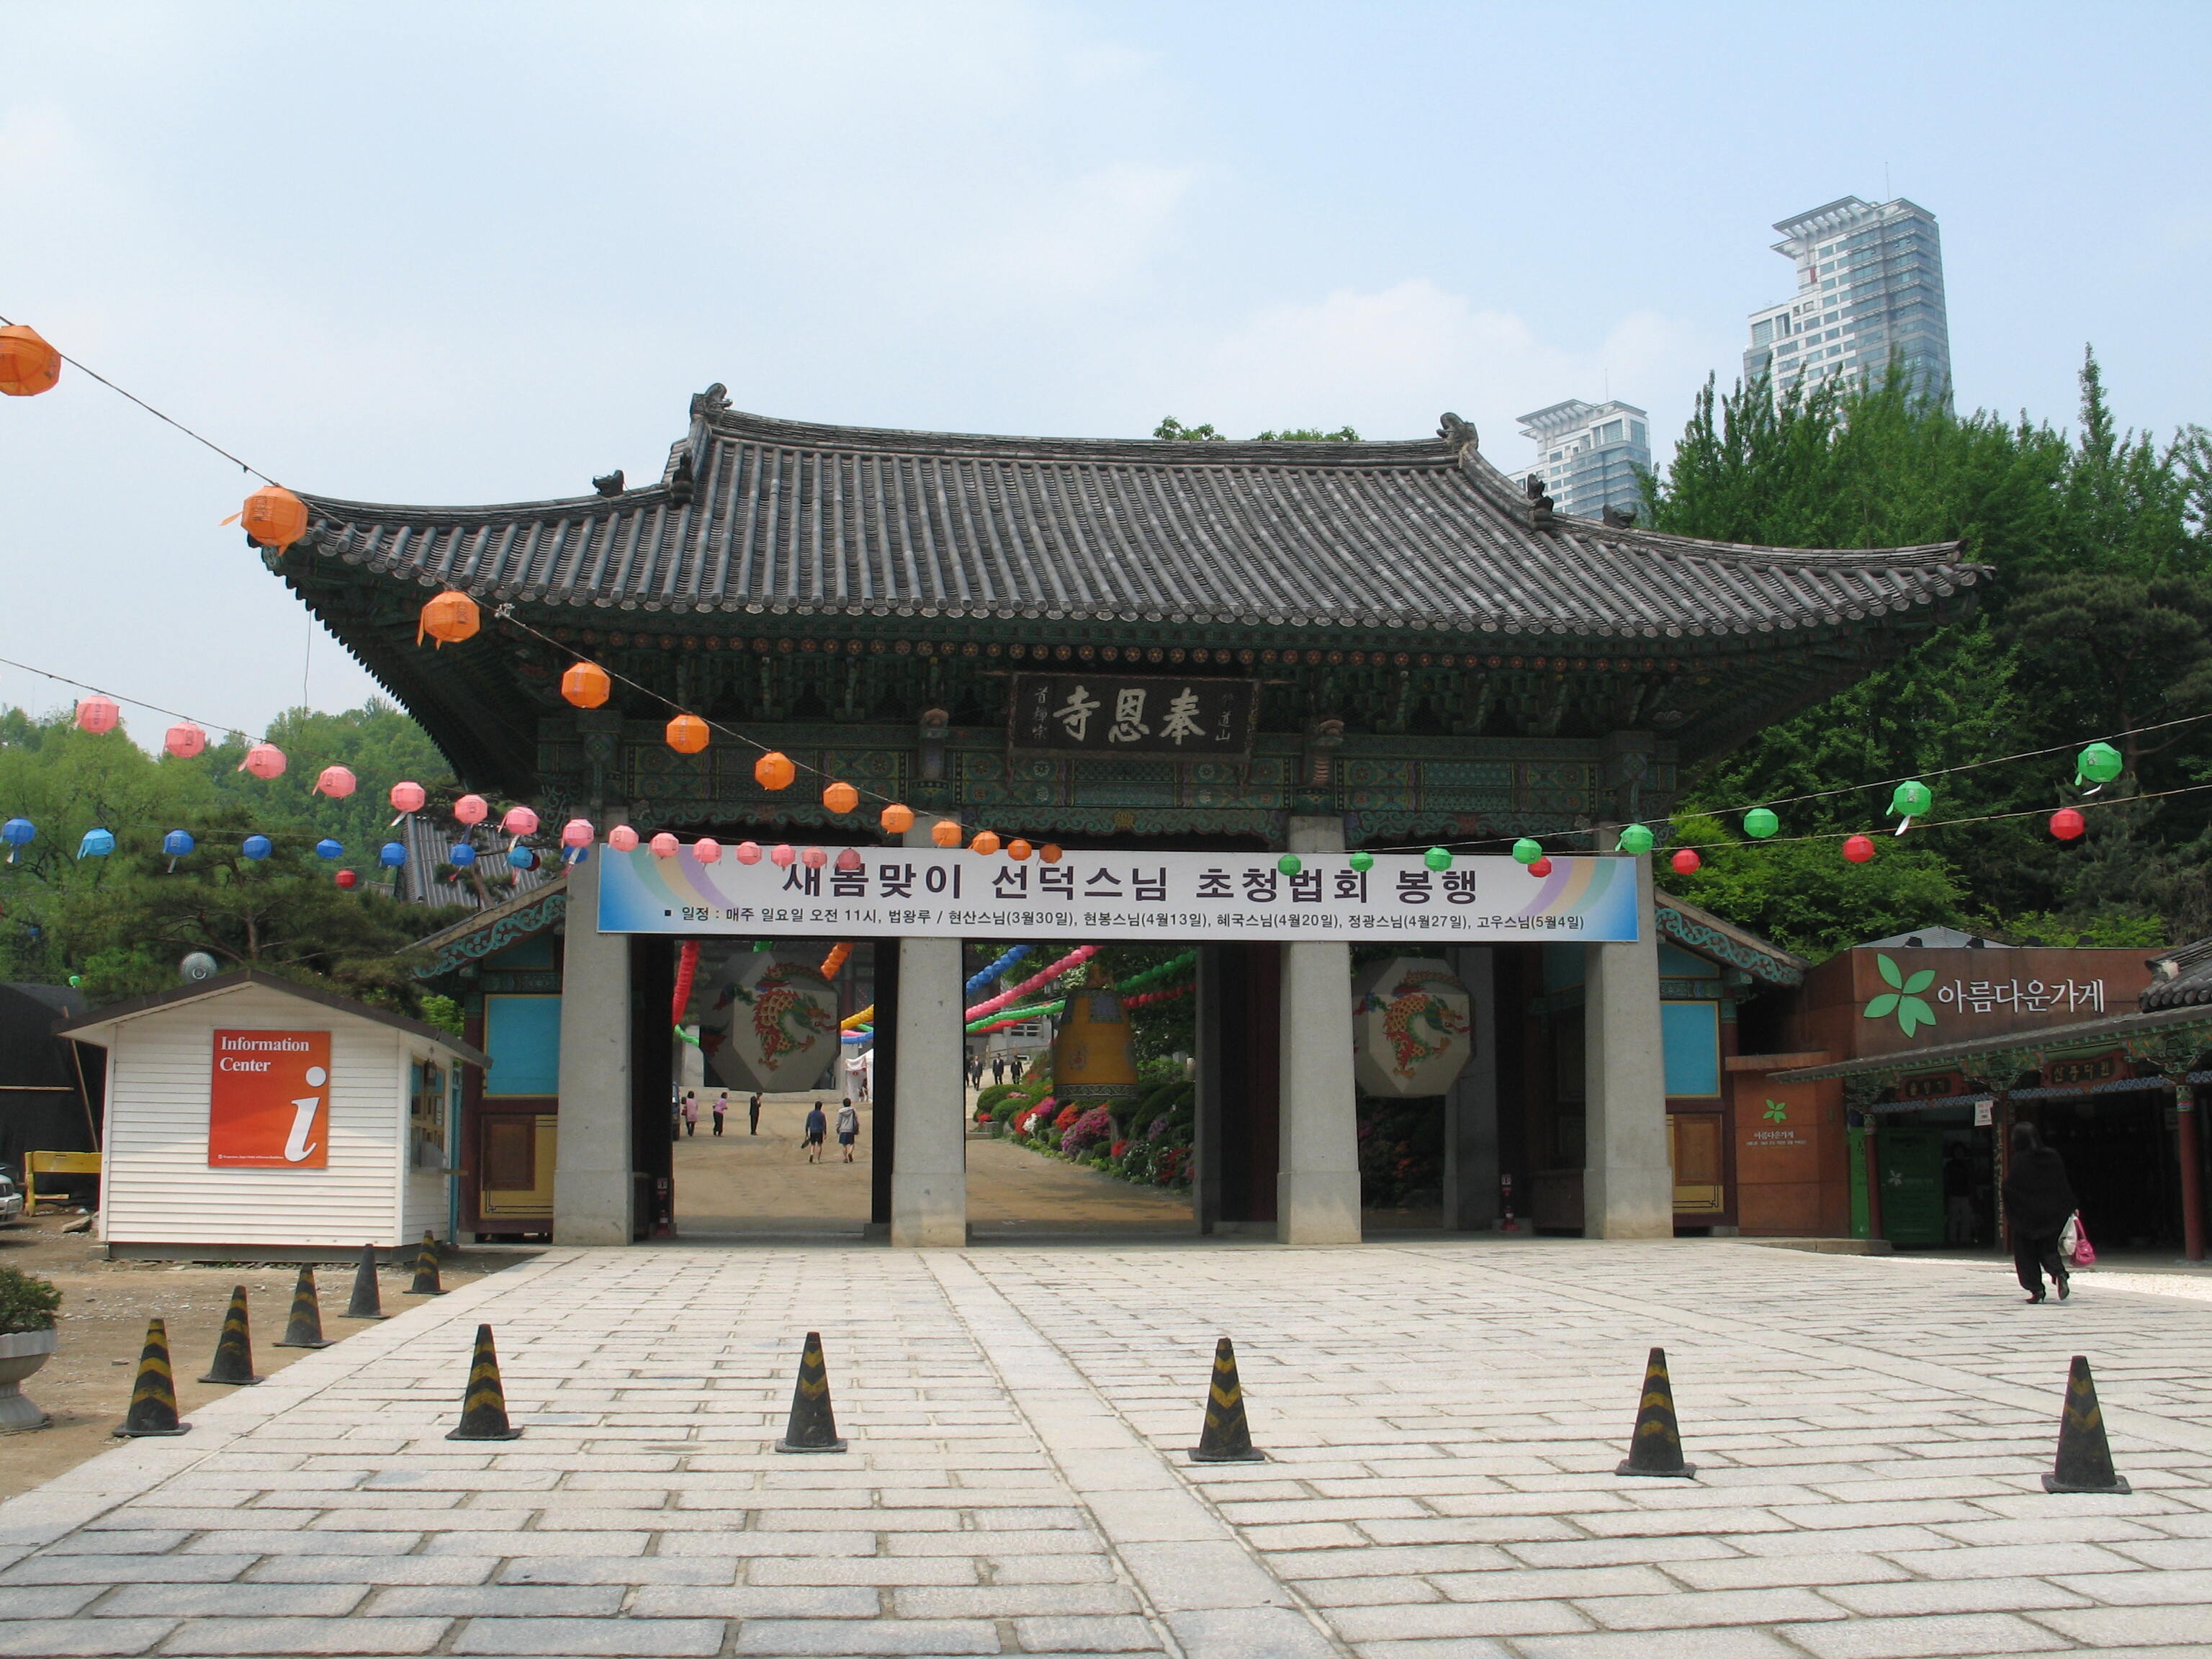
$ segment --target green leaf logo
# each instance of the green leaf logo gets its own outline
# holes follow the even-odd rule
[[[1871,999],[1863,1011],[1863,1018],[1879,1019],[1894,1013],[1903,1034],[1909,1038],[1921,1026],[1933,1027],[1937,1021],[1933,1007],[1918,994],[1926,990],[1936,977],[1933,969],[1922,969],[1907,977],[1894,961],[1885,954],[1877,954],[1877,969],[1883,981],[1893,989]]]
[[[1780,1123],[1787,1121],[1787,1108],[1785,1103],[1769,1097],[1765,1103],[1764,1121]]]

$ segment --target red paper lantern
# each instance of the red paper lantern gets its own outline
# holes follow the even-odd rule
[[[357,787],[356,777],[350,769],[342,765],[332,765],[322,769],[311,792],[321,793],[331,799],[342,799],[350,796]]]
[[[170,754],[181,758],[192,758],[204,751],[207,743],[207,732],[194,723],[186,721],[168,728],[164,738],[164,749]]]
[[[501,823],[502,831],[516,837],[525,837],[536,834],[540,825],[539,817],[533,810],[525,805],[519,805],[510,808],[503,817]]]
[[[393,785],[388,794],[389,803],[396,811],[405,814],[420,811],[427,802],[427,792],[419,783],[410,781],[404,781]]]
[[[790,759],[780,751],[770,751],[760,757],[754,765],[754,775],[757,781],[764,790],[777,791],[787,787],[795,780],[796,768]]]
[[[1701,867],[1702,859],[1695,850],[1685,848],[1675,851],[1669,859],[1670,866],[1676,873],[1686,875],[1694,872]]]
[[[720,860],[723,849],[718,842],[710,837],[702,837],[695,842],[692,850],[696,861],[703,865],[714,863]]]
[[[357,884],[358,877],[356,872],[350,869],[340,869],[336,874],[334,878],[336,885],[341,889],[350,890]]]
[[[80,728],[94,734],[103,734],[114,730],[120,719],[119,707],[114,700],[105,696],[96,694],[79,700],[76,708],[76,723]]]
[[[708,745],[709,729],[706,722],[700,717],[686,713],[678,714],[668,722],[665,732],[665,740],[670,747],[683,754],[692,755],[701,752]]]
[[[639,835],[635,829],[625,824],[615,826],[608,834],[608,845],[611,850],[626,853],[635,849],[640,843]]]
[[[1863,835],[1855,835],[1845,840],[1842,846],[1842,854],[1845,860],[1856,864],[1863,864],[1871,861],[1875,855],[1875,844],[1872,839]]]
[[[860,872],[863,867],[862,857],[856,849],[849,847],[840,851],[836,861],[836,868],[839,872],[848,874]]]
[[[2049,822],[2050,831],[2057,839],[2069,842],[2082,836],[2086,829],[2086,820],[2081,812],[2070,806],[2055,811]]]
[[[780,843],[769,854],[771,862],[780,868],[788,869],[797,861],[797,851],[789,843]]]
[[[481,628],[481,616],[476,602],[466,593],[450,590],[434,596],[423,605],[418,623],[418,646],[425,634],[437,641],[441,649],[445,643],[458,643],[474,636]]]
[[[489,813],[489,805],[482,796],[469,793],[457,799],[453,810],[455,819],[464,825],[473,826],[483,822]]]
[[[679,843],[676,836],[667,832],[661,832],[653,836],[649,843],[651,852],[656,858],[667,859],[675,857],[679,850]]]
[[[739,864],[750,866],[757,863],[763,855],[761,848],[754,841],[747,840],[739,843],[733,850],[734,856]]]
[[[274,745],[264,742],[252,745],[248,750],[239,769],[263,780],[272,780],[284,773],[288,761],[282,751]]]
[[[802,860],[808,868],[818,870],[825,866],[829,861],[826,850],[817,846],[809,846],[802,852]]]
[[[605,704],[611,696],[612,681],[606,671],[592,662],[580,661],[571,665],[564,673],[561,684],[561,691],[564,699],[574,706],[585,708],[596,708]]]
[[[1547,856],[1536,859],[1525,866],[1530,875],[1538,878],[1547,877],[1552,873],[1553,866],[1551,860]]]
[[[48,391],[57,383],[62,362],[61,354],[34,331],[26,325],[11,325],[0,328],[0,394],[21,397],[35,396]]]

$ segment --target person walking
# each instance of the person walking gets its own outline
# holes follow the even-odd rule
[[[1003,1054],[994,1054],[991,1066],[994,1085],[1002,1085],[1005,1081],[1005,1058]]]
[[[2002,1188],[2010,1228],[2016,1273],[2031,1304],[2045,1300],[2043,1276],[2048,1273],[2062,1301],[2069,1295],[2069,1273],[2058,1249],[2059,1236],[2078,1206],[2063,1161],[2057,1152],[2043,1145],[2034,1124],[2020,1121],[2012,1129],[2010,1168]]]
[[[807,1152],[807,1161],[818,1164],[823,1154],[827,1123],[822,1103],[818,1099],[812,1103],[805,1121],[805,1134],[804,1144]]]
[[[847,1164],[854,1163],[854,1150],[859,1127],[859,1115],[852,1099],[848,1097],[843,1100],[836,1119],[836,1128],[838,1142],[843,1152],[842,1161]]]
[[[749,1102],[749,1134],[757,1135],[763,1106],[763,1095],[757,1090],[750,1095]]]
[[[1946,1146],[1942,1174],[1942,1189],[1945,1200],[1945,1243],[1970,1246],[1974,1240],[1975,1221],[1972,1200],[1972,1173],[1965,1146],[1954,1141]]]
[[[686,1137],[696,1135],[696,1128],[699,1115],[699,1106],[695,1091],[687,1090],[684,1094],[681,1111]]]
[[[725,1118],[729,1108],[726,1088],[720,1091],[711,1107],[713,1136],[719,1138],[724,1134]]]

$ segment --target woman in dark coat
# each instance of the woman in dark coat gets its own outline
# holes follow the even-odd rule
[[[2078,1206],[2062,1159],[2055,1151],[2044,1146],[2033,1124],[2021,1121],[2013,1127],[2010,1168],[2002,1190],[2011,1232],[2017,1276],[2032,1304],[2045,1300],[2043,1274],[2049,1273],[2062,1301],[2069,1294],[2069,1275],[2058,1249],[2059,1235]]]

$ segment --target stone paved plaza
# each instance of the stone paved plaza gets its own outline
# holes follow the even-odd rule
[[[555,1250],[407,1313],[198,1413],[191,1435],[127,1444],[0,1510],[0,1654],[902,1655],[1179,1653],[1203,1659],[1358,1654],[1365,1659],[1765,1659],[2052,1652],[2212,1653],[2212,1302],[2084,1277],[2071,1303],[2028,1309],[1996,1266],[1822,1255],[1720,1242],[1622,1244],[1492,1239],[1298,1251],[1258,1245],[1077,1247],[902,1253],[867,1247]],[[2091,1357],[2129,1497],[2044,1493],[2069,1354]],[[1619,1479],[1648,1346],[1666,1345],[1695,1482]],[[1235,1337],[1264,1464],[1189,1465],[1216,1335]],[[823,1332],[846,1455],[775,1455],[803,1332]],[[449,1443],[477,1322],[495,1325],[519,1441]]]

